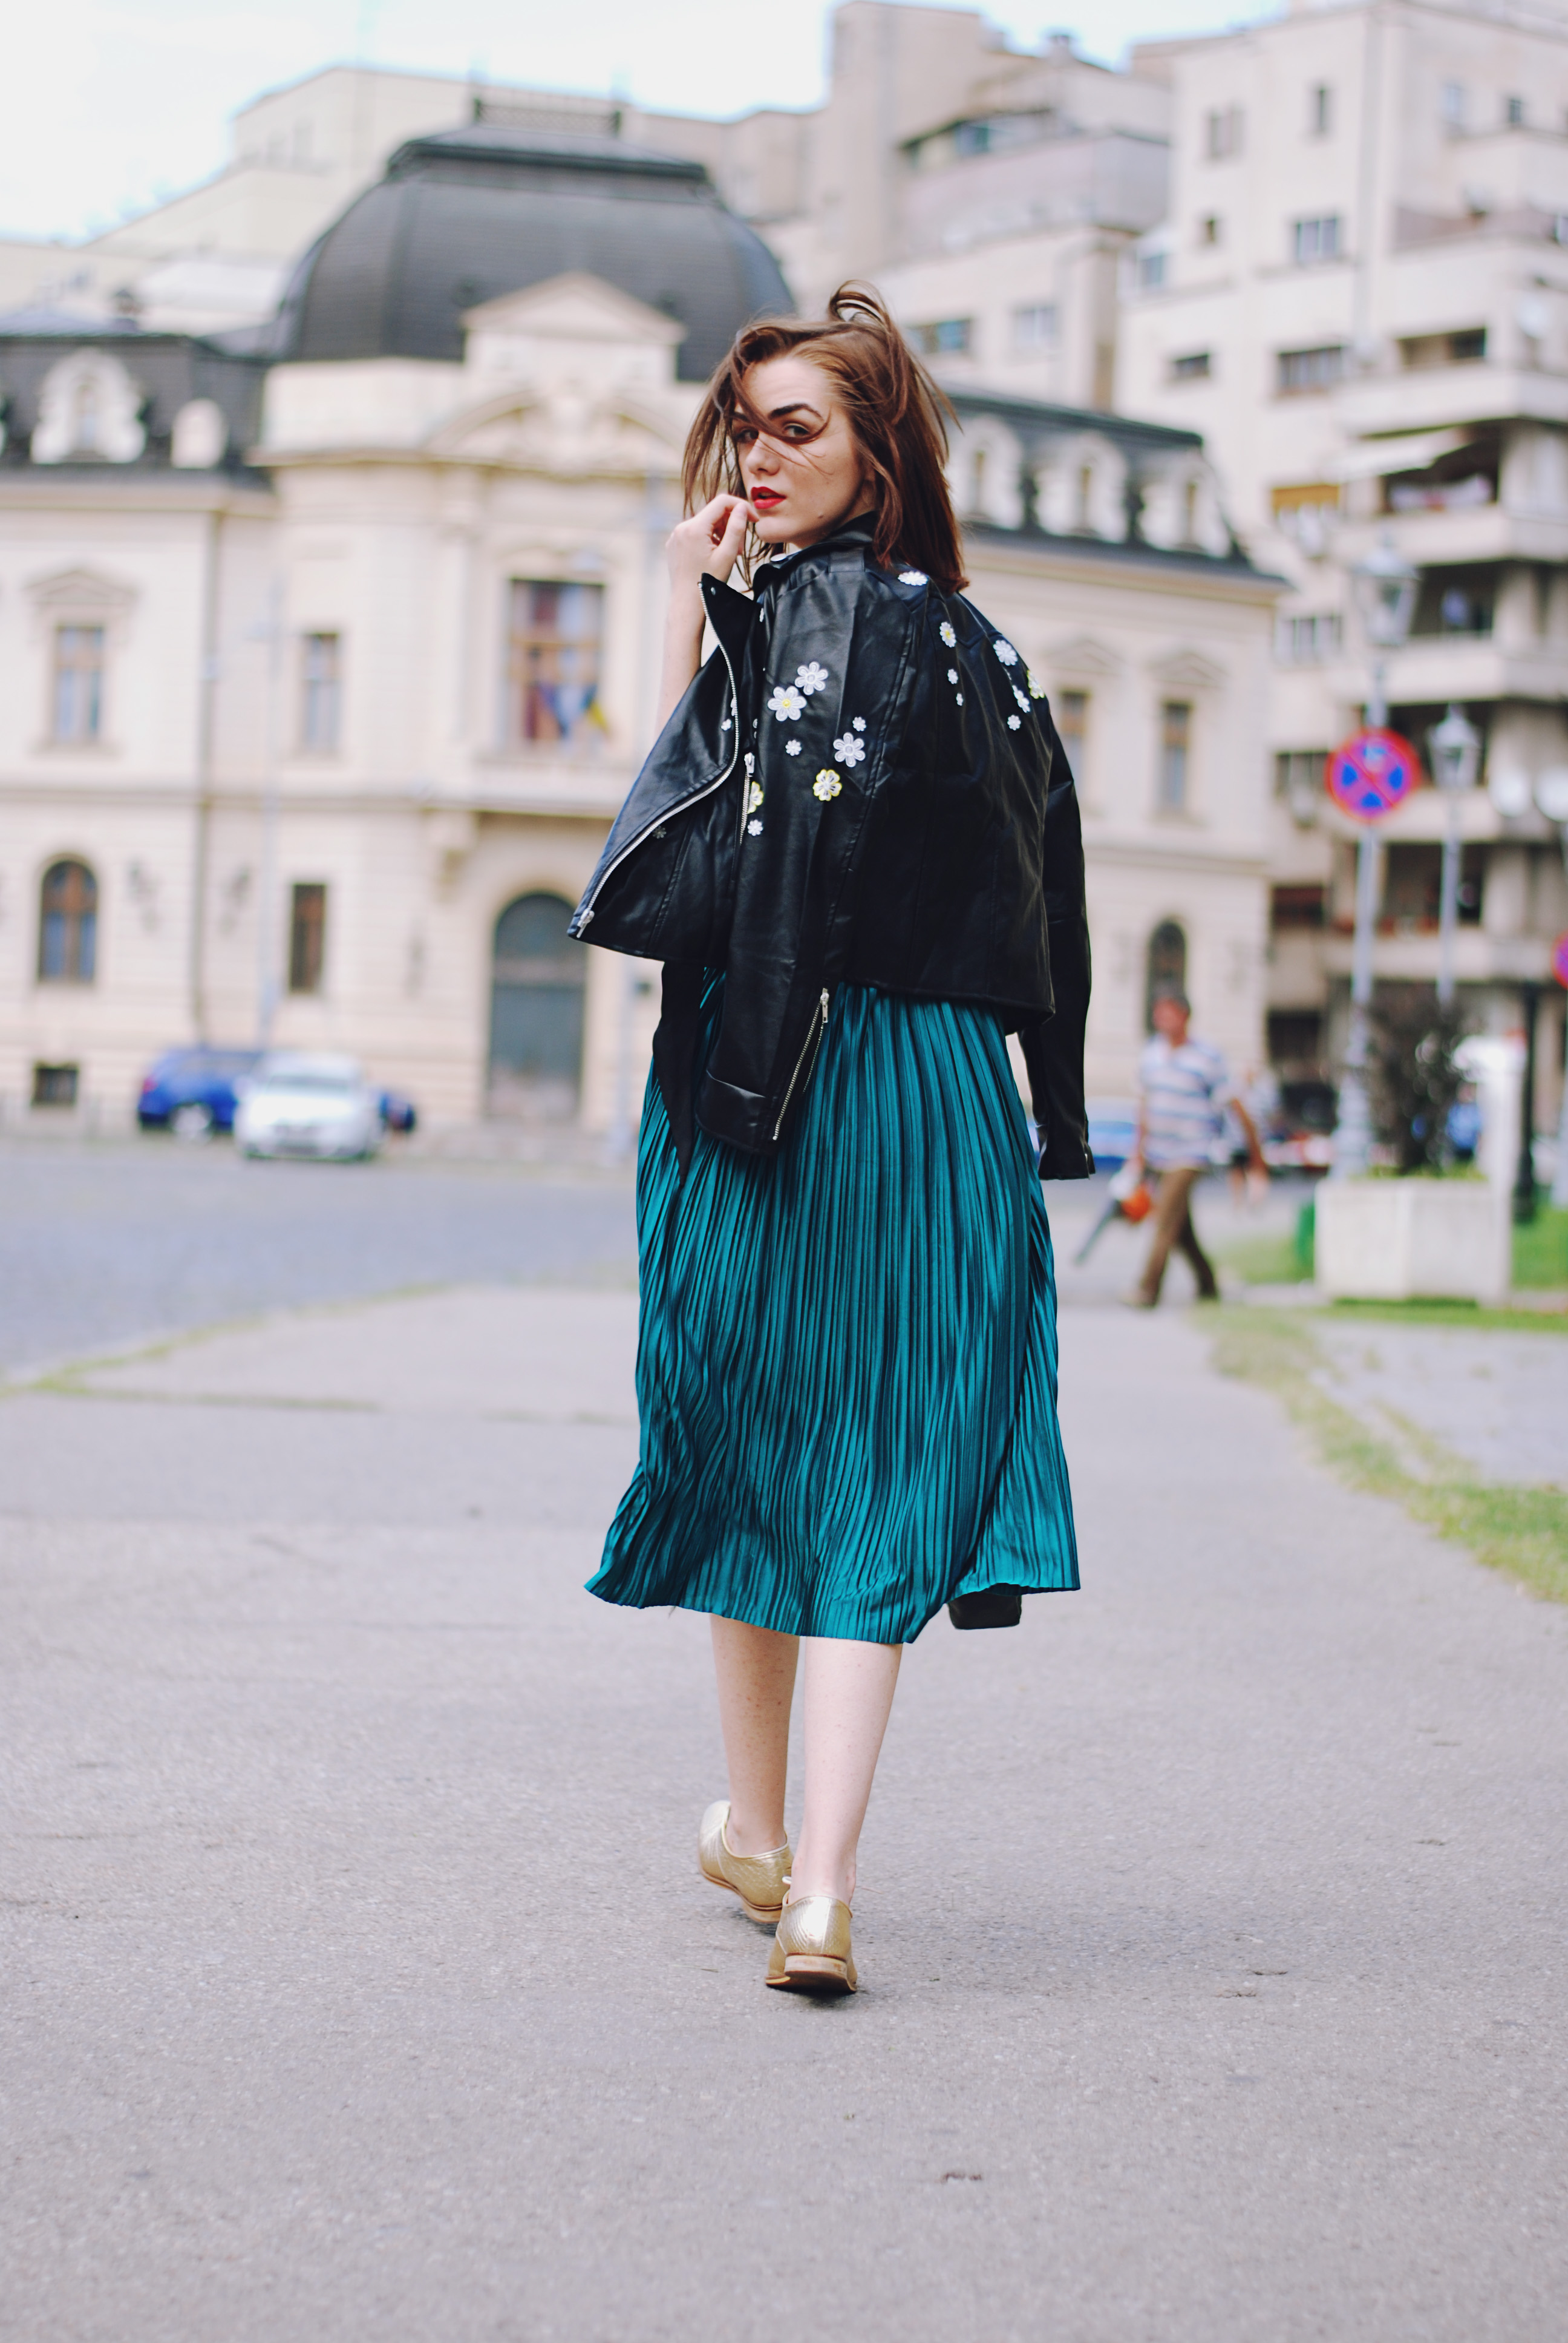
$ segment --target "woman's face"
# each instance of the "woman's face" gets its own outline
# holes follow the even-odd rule
[[[743,379],[749,407],[765,427],[760,431],[746,414],[737,414],[732,430],[745,492],[757,516],[756,533],[765,544],[809,546],[872,504],[871,475],[829,376],[799,356],[783,356],[755,364]]]

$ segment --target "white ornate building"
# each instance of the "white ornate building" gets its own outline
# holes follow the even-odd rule
[[[699,383],[742,318],[787,297],[767,247],[718,201],[702,166],[600,139],[486,124],[407,143],[308,251],[266,332],[214,337],[34,311],[0,322],[0,380],[8,440],[0,459],[0,1096],[6,1112],[127,1114],[154,1053],[193,1038],[347,1047],[437,1120],[578,1110],[591,1129],[638,1105],[657,1000],[651,972],[568,942],[564,924],[648,739],[679,455]],[[1185,966],[1209,1030],[1245,1061],[1261,1042],[1266,901],[1261,743],[1273,586],[1236,552],[1195,434],[1024,399],[961,392],[953,471],[977,600],[1045,673],[1083,788],[1098,979],[1090,1035],[1091,1090],[1127,1094],[1151,972]]]

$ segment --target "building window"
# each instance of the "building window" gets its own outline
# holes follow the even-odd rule
[[[1337,214],[1297,219],[1292,225],[1292,244],[1294,263],[1299,266],[1312,266],[1335,259],[1341,256],[1341,219]]]
[[[1272,932],[1322,929],[1326,922],[1326,888],[1320,884],[1290,884],[1273,887],[1271,891],[1270,926]]]
[[[1343,378],[1345,352],[1343,345],[1335,345],[1277,353],[1277,379],[1280,395],[1298,395],[1327,389]]]
[[[1222,241],[1222,222],[1218,215],[1209,215],[1200,218],[1198,229],[1198,241],[1201,246],[1213,247],[1219,246]]]
[[[79,1068],[75,1064],[55,1064],[35,1063],[33,1068],[32,1103],[35,1108],[74,1108],[77,1103],[79,1086]]]
[[[1332,134],[1333,124],[1333,91],[1329,85],[1317,85],[1311,89],[1309,104],[1309,135],[1316,136],[1325,136]]]
[[[974,337],[974,320],[970,317],[952,317],[917,325],[912,330],[912,337],[920,355],[930,357],[940,357],[970,353]]]
[[[106,630],[102,625],[63,624],[55,627],[51,733],[55,743],[81,745],[98,741],[102,738]]]
[[[1168,920],[1158,924],[1151,935],[1146,955],[1145,1031],[1153,1032],[1153,1001],[1164,992],[1185,992],[1187,970],[1187,939],[1180,923]]]
[[[1242,151],[1244,121],[1242,108],[1235,106],[1208,112],[1205,120],[1205,149],[1208,160],[1218,161],[1233,158]]]
[[[1141,253],[1137,258],[1137,282],[1141,290],[1158,289],[1165,284],[1167,256],[1164,252],[1156,250]]]
[[[327,885],[317,882],[294,883],[291,891],[288,979],[290,994],[314,995],[321,992],[324,972],[327,893]]]
[[[1181,813],[1187,808],[1192,714],[1191,703],[1172,700],[1162,703],[1158,786],[1158,810],[1166,813]]]
[[[337,632],[310,632],[301,639],[301,670],[300,746],[307,752],[327,755],[336,753],[339,746],[341,699],[341,638]]]
[[[1017,307],[1012,312],[1013,342],[1015,349],[1020,352],[1037,352],[1053,349],[1057,344],[1059,321],[1057,306],[1053,303],[1028,305]]]
[[[1458,130],[1463,127],[1466,110],[1466,96],[1464,85],[1457,81],[1448,80],[1440,85],[1440,112],[1442,124],[1451,130]]]
[[[1212,371],[1211,354],[1206,351],[1178,355],[1171,358],[1170,368],[1171,379],[1177,382],[1210,378]]]
[[[80,860],[65,860],[53,864],[44,874],[40,895],[40,918],[37,970],[40,981],[90,984],[95,978],[96,883],[91,869]]]
[[[1085,770],[1090,709],[1090,694],[1081,689],[1063,690],[1053,704],[1053,712],[1058,733],[1070,769],[1081,793],[1086,785]]]
[[[514,579],[510,586],[507,733],[508,745],[547,744],[582,740],[592,729],[604,729],[598,704],[603,619],[603,588],[598,585]]]
[[[1283,615],[1278,623],[1277,656],[1282,663],[1294,665],[1316,664],[1338,655],[1342,642],[1342,616],[1337,612]]]
[[[1508,127],[1524,127],[1526,118],[1525,101],[1521,96],[1509,96],[1504,100],[1504,121]]]
[[[1487,355],[1487,327],[1483,326],[1400,338],[1399,347],[1401,367],[1407,370],[1425,370],[1450,365],[1483,362]]]

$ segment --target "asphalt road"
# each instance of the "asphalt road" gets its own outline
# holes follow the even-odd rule
[[[797,2328],[898,2343],[1558,2343],[1568,2294],[1568,2123],[1563,1942],[1568,1613],[1538,1604],[1309,1464],[1266,1396],[1213,1378],[1191,1325],[1080,1304],[1063,1314],[1064,1413],[1083,1534],[1085,1592],[1031,1602],[1020,1632],[960,1637],[939,1621],[910,1654],[863,1851],[855,2001],[815,2007],[763,1990],[766,1938],[695,1875],[696,1818],[722,1783],[701,1621],[609,1612],[580,1593],[632,1457],[630,1295],[484,1287],[285,1317],[0,1403],[5,2139],[0,2332],[20,2343],[655,2342]]]
[[[303,1303],[359,1298],[409,1286],[467,1281],[635,1282],[631,1173],[558,1175],[506,1163],[444,1163],[389,1151],[370,1164],[243,1161],[227,1142],[185,1148],[162,1136],[92,1146],[0,1141],[0,1373],[68,1359],[129,1340]]]

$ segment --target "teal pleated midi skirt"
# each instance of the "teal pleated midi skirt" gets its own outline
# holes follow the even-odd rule
[[[1069,1480],[1057,1418],[1056,1295],[1048,1220],[1000,1018],[975,1009],[846,987],[837,992],[809,1095],[777,1157],[749,1156],[699,1131],[684,1183],[658,1082],[650,1077],[638,1152],[640,1458],[588,1591],[618,1605],[684,1607],[793,1634],[893,1644],[912,1641],[949,1599],[997,1584],[1060,1591],[1079,1585]],[[699,1059],[714,1034],[721,981],[709,992]]]

